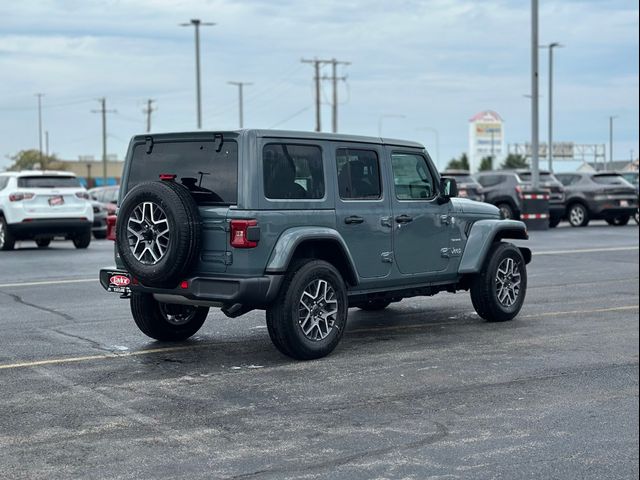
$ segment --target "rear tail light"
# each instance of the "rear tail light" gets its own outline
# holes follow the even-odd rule
[[[107,239],[110,240],[115,241],[116,239],[116,223],[117,219],[116,215],[109,215],[107,218]]]
[[[26,192],[17,192],[9,195],[9,199],[11,202],[15,202],[19,201],[32,199],[34,197],[34,193]]]
[[[260,235],[260,230],[257,226],[257,220],[231,220],[230,225],[230,243],[233,248],[253,248],[257,247]]]
[[[76,197],[87,200],[89,200],[90,197],[88,193],[86,192],[77,192],[75,193]]]
[[[519,198],[522,199],[523,197],[523,188],[521,186],[517,186],[516,185],[515,190]]]

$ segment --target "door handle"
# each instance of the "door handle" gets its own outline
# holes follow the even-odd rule
[[[364,218],[357,216],[349,216],[344,219],[345,224],[360,224],[364,222]]]
[[[395,221],[399,224],[404,224],[409,223],[413,221],[413,217],[412,217],[408,215],[404,214],[395,217]]]

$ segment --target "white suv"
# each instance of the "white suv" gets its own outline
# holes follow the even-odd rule
[[[48,246],[54,236],[62,236],[73,241],[76,248],[87,248],[91,240],[91,230],[94,214],[89,195],[74,174],[61,171],[21,171],[0,173],[0,250],[12,250],[17,240],[35,240],[38,246],[43,248]]]

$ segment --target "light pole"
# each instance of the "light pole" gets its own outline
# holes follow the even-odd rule
[[[609,168],[607,168],[605,164],[605,170],[607,170],[611,169],[613,160],[613,120],[618,117],[616,116],[609,116]]]
[[[249,82],[228,81],[227,83],[238,87],[239,101],[239,128],[243,129],[243,87],[253,85]]]
[[[531,0],[531,98],[531,135],[532,157],[531,165],[532,169],[532,188],[536,191],[539,187],[539,138],[538,131],[539,113],[538,109],[539,105],[538,92],[538,31],[538,0]]]
[[[553,173],[553,49],[557,47],[564,47],[560,43],[554,42],[540,48],[549,48],[549,89],[548,112],[548,167],[550,172]]]
[[[180,24],[180,26],[189,26],[193,25],[195,28],[195,45],[196,67],[196,93],[197,115],[197,128],[202,129],[201,95],[200,68],[200,37],[199,32],[200,26],[212,26],[216,23],[207,22],[203,22],[199,19],[191,19],[190,22]]]
[[[440,169],[439,164],[440,155],[439,140],[439,134],[438,130],[432,127],[425,126],[427,127],[421,127],[416,130],[421,131],[429,131],[433,133],[435,138],[436,148],[436,158],[435,163],[438,170]]]
[[[43,93],[38,93],[34,95],[36,95],[38,99],[38,127],[39,149],[39,156],[40,166],[41,170],[44,170],[43,159],[42,136],[42,111],[41,100],[44,95]]]
[[[388,118],[406,118],[405,115],[397,114],[384,114],[379,116],[378,121],[378,136],[381,137],[382,135],[382,131],[383,119]]]

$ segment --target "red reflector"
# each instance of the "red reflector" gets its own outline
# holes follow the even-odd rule
[[[183,289],[188,289],[189,285],[188,281],[185,280],[180,283],[180,288]]]
[[[257,226],[257,220],[235,220],[231,220],[230,225],[230,242],[232,247],[237,248],[253,248],[257,246],[257,241],[247,239],[248,227]]]
[[[170,181],[174,180],[177,176],[176,174],[160,174],[159,176],[160,180],[165,181]]]
[[[107,239],[110,240],[115,241],[116,239],[116,222],[117,218],[116,215],[108,215],[106,220],[107,226]]]

